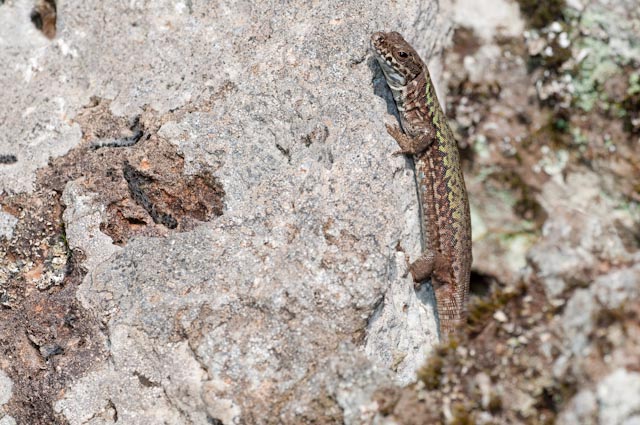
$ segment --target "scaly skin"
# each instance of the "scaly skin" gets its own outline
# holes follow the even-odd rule
[[[466,323],[470,270],[472,260],[470,210],[459,155],[458,146],[437,98],[427,67],[413,48],[396,32],[376,32],[371,37],[371,43],[376,58],[382,69],[398,108],[402,127],[386,125],[388,132],[398,143],[401,149],[399,153],[413,155],[416,169],[416,178],[420,199],[423,254],[408,267],[417,286],[430,277],[436,295],[441,337],[445,339],[458,331]]]

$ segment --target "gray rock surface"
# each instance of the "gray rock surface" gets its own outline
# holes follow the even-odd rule
[[[616,207],[618,201],[603,194],[604,184],[596,174],[587,172],[569,174],[565,181],[554,179],[545,184],[540,200],[549,216],[542,229],[543,235],[542,241],[532,248],[528,254],[531,263],[540,270],[539,274],[549,299],[554,300],[573,285],[579,286],[592,280],[590,266],[600,261],[623,262],[634,262],[634,256],[625,245],[625,235],[617,231],[617,224],[632,225],[635,214]],[[577,214],[581,226],[575,225]]]
[[[212,172],[226,190],[224,215],[191,231],[162,238],[136,238],[120,249],[101,233],[99,223],[104,207],[77,182],[69,182],[63,194],[68,245],[83,250],[88,273],[77,294],[83,305],[104,322],[109,358],[71,385],[54,407],[71,424],[156,424],[160,419],[169,424],[244,423],[367,422],[376,406],[371,393],[380,386],[411,381],[436,337],[432,295],[413,292],[410,278],[402,278],[406,259],[396,248],[399,243],[414,259],[420,250],[414,182],[408,160],[390,155],[398,148],[384,129],[391,99],[368,53],[369,35],[379,29],[401,30],[425,56],[447,36],[446,23],[438,14],[437,2],[380,4],[370,1],[271,4],[248,2],[195,3],[169,0],[149,3],[127,2],[68,1],[58,4],[58,34],[51,43],[28,24],[7,26],[2,23],[25,21],[26,1],[11,2],[0,7],[1,46],[10,62],[0,70],[0,83],[19,89],[1,92],[0,113],[10,117],[0,127],[0,149],[17,154],[18,163],[0,168],[2,191],[33,191],[34,170],[81,142],[81,131],[73,119],[92,96],[110,99],[112,114],[133,118],[146,105],[159,112],[185,111],[159,129],[158,136],[174,144],[184,156],[186,173]]]
[[[16,422],[14,418],[8,415],[1,418],[0,419],[0,425],[16,425]]]
[[[0,370],[0,408],[7,403],[11,397],[12,393],[12,382],[10,378],[3,372],[5,371]]]
[[[613,424],[611,425],[636,423],[640,418],[640,373],[628,371],[624,369],[618,369],[609,375],[599,383],[597,390],[597,394],[599,409],[599,419],[601,424]]]
[[[580,424],[589,425],[597,425],[597,400],[595,394],[589,390],[582,390],[572,398],[567,407],[557,418],[557,423],[560,425]]]
[[[551,213],[543,228],[544,237],[529,253],[532,264],[536,265],[548,297],[564,308],[552,322],[551,331],[561,336],[558,355],[553,364],[553,375],[558,381],[570,376],[578,376],[588,381],[579,385],[580,391],[570,399],[558,416],[558,424],[627,424],[637,420],[637,402],[640,398],[637,373],[631,371],[636,363],[635,330],[633,311],[639,306],[640,259],[626,239],[627,233],[618,229],[631,228],[636,218],[634,209],[619,208],[620,201],[607,195],[603,187],[607,182],[590,173],[568,174],[564,184],[552,181],[545,185],[542,199]],[[594,264],[603,264],[594,278]],[[576,222],[576,213],[580,216],[579,226]],[[606,264],[621,264],[612,268]]]
[[[10,416],[5,414],[4,410],[5,410],[4,406],[10,399],[12,395],[13,384],[10,378],[6,375],[4,371],[0,370],[0,425],[15,425],[15,420]]]
[[[94,195],[83,190],[79,182],[73,181],[66,185],[62,198],[63,202],[66,206],[63,217],[69,248],[73,249],[80,248],[87,258],[83,265],[91,271],[96,265],[109,259],[114,253],[119,252],[121,248],[113,244],[110,237],[100,231],[100,226],[105,210],[104,206],[97,202]]]
[[[0,211],[0,237],[4,237],[10,239],[13,233],[13,230],[17,222],[17,218],[10,214]]]
[[[12,164],[0,165],[0,192],[20,192],[34,189],[35,170],[46,165],[49,157],[63,155],[80,141],[80,127],[70,122],[69,118],[73,116],[77,107],[88,100],[87,82],[78,66],[86,67],[91,64],[81,60],[77,48],[62,38],[52,42],[33,26],[29,18],[34,2],[29,0],[14,0],[0,6],[0,55],[4,65],[0,70],[0,86],[13,88],[0,93],[0,116],[4,117],[0,125],[0,154],[17,156],[18,161]],[[60,6],[64,10],[65,4]]]

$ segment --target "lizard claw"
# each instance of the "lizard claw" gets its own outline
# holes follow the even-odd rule
[[[422,286],[423,282],[422,280],[416,280],[416,277],[414,269],[410,265],[407,269],[407,270],[411,276],[413,281],[414,290],[418,291],[417,290]]]
[[[410,260],[409,256],[400,245],[400,242],[398,242],[396,248],[396,250],[404,255],[404,261],[405,265],[403,269],[402,268],[402,272],[401,276],[403,279],[407,277],[410,272]]]
[[[392,136],[396,140],[400,137],[406,136],[405,135],[401,128],[397,125],[387,124],[385,124],[388,134]]]
[[[391,124],[387,123],[385,123],[385,126],[388,132],[393,136],[393,134],[398,132],[401,131],[398,125]]]
[[[415,140],[410,136],[403,131],[401,127],[394,125],[386,124],[387,131],[389,135],[393,137],[396,141],[401,149],[393,154],[394,156],[403,155],[412,155],[417,153],[415,146]]]
[[[405,252],[403,251],[405,259],[405,266],[402,275],[403,280],[405,278],[410,274],[411,274],[411,263],[409,255]]]

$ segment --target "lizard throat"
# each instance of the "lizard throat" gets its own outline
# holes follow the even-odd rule
[[[391,65],[384,59],[378,56],[377,60],[384,74],[388,84],[393,90],[400,90],[406,85],[407,81],[404,75],[403,75]]]
[[[393,67],[386,62],[383,58],[377,57],[378,61],[385,77],[387,83],[391,91],[397,107],[400,112],[405,110],[404,106],[407,86],[406,85],[407,81],[405,77]]]

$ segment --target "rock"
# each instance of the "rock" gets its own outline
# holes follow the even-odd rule
[[[497,321],[502,323],[506,323],[508,321],[508,317],[507,316],[503,311],[499,310],[494,313],[493,318]]]
[[[0,370],[0,408],[7,403],[10,399],[12,395],[12,390],[13,384],[10,378],[6,375],[4,371]]]
[[[611,212],[615,205],[615,200],[601,196],[599,189],[603,184],[594,173],[583,172],[568,175],[565,183],[552,180],[545,184],[540,202],[548,213],[549,218],[542,228],[543,239],[530,250],[528,257],[532,264],[539,269],[538,274],[542,279],[548,297],[553,300],[572,285],[582,285],[591,281],[593,264],[605,260],[617,262],[623,259],[630,261],[634,258],[628,251],[616,228],[618,222],[625,222],[629,220],[628,213],[621,211]],[[575,215],[578,208],[581,212],[580,226],[575,226]],[[595,253],[601,253],[599,258]]]
[[[85,308],[102,321],[108,342],[108,360],[96,362],[90,372],[76,378],[52,405],[68,423],[184,423],[366,423],[376,408],[371,395],[378,386],[411,381],[437,336],[430,291],[415,294],[410,279],[401,277],[406,260],[397,250],[398,243],[414,259],[419,253],[418,210],[410,161],[390,155],[398,148],[383,127],[394,120],[388,89],[368,51],[370,33],[382,29],[399,29],[421,52],[444,41],[447,24],[437,19],[436,3],[389,6],[381,10],[375,2],[323,2],[314,6],[289,4],[163,2],[150,4],[81,2],[59,3],[57,37],[49,42],[27,22],[0,32],[12,57],[0,73],[0,82],[19,89],[1,93],[1,104],[11,108],[10,120],[2,124],[0,147],[14,146],[19,163],[1,168],[4,191],[33,191],[34,171],[52,156],[64,155],[71,148],[76,156],[89,146],[106,157],[116,149],[130,149],[131,144],[90,144],[87,120],[80,115],[94,97],[109,100],[109,113],[127,123],[153,115],[159,120],[159,129],[141,122],[150,137],[172,144],[184,158],[184,174],[212,173],[224,189],[224,215],[184,232],[166,230],[167,238],[134,237],[116,246],[103,232],[105,204],[79,179],[67,183],[62,196],[66,209],[63,216],[69,248],[83,250],[87,273],[77,295]],[[0,23],[22,19],[26,1],[0,7]],[[109,128],[91,128],[96,139],[112,140]],[[402,26],[417,15],[428,29]]]
[[[100,231],[100,227],[105,211],[105,207],[94,200],[95,196],[83,190],[79,182],[74,181],[67,184],[63,193],[62,199],[67,207],[62,215],[65,222],[66,238],[71,249],[80,249],[86,257],[84,264],[90,271],[98,264],[107,260],[115,253],[119,251],[120,247],[114,245],[109,237]]]
[[[4,212],[0,210],[0,237],[4,237],[10,240],[13,234],[13,230],[18,221],[18,219],[12,215]]]
[[[8,415],[6,416],[2,416],[4,417],[0,418],[0,425],[16,425],[16,422],[14,418]]]
[[[600,423],[616,425],[619,424],[629,424],[639,419],[640,403],[640,373],[628,371],[623,369],[617,369],[607,376],[598,384],[597,391],[597,395],[599,410],[598,414]]]
[[[598,425],[597,416],[597,400],[595,394],[589,390],[582,390],[571,399],[563,411],[558,416],[557,421],[558,425],[568,425],[575,424],[594,425]]]
[[[599,302],[608,309],[615,309],[620,307],[631,300],[636,300],[640,298],[640,288],[638,284],[640,281],[640,264],[637,264],[633,267],[620,269],[598,277],[593,283],[593,290]]]
[[[6,375],[4,371],[0,370],[0,425],[15,425],[16,423],[14,419],[10,416],[4,414],[5,408],[5,404],[11,399],[13,390],[13,383],[10,378]]]
[[[592,316],[595,312],[596,308],[592,294],[587,290],[578,290],[573,293],[566,306],[561,322],[567,341],[571,341],[571,352],[575,355],[581,356],[588,354],[583,351],[590,346],[589,341],[589,335],[593,328]]]

